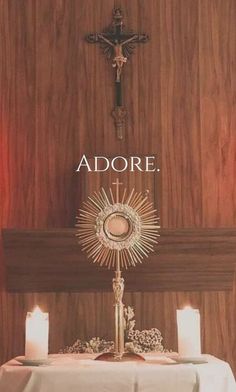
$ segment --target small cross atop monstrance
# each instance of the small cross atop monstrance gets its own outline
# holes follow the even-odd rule
[[[115,349],[114,353],[106,353],[99,355],[96,359],[113,361],[126,360],[139,360],[144,358],[139,355],[125,352],[124,337],[124,306],[122,301],[124,289],[124,280],[121,276],[121,268],[126,269],[139,263],[152,252],[157,241],[159,225],[155,210],[152,203],[148,201],[148,192],[144,195],[133,190],[128,195],[126,187],[122,192],[120,188],[123,184],[118,180],[111,184],[115,186],[115,194],[111,188],[106,192],[103,188],[98,192],[94,192],[93,196],[83,203],[83,208],[80,209],[77,223],[79,242],[82,246],[82,250],[87,252],[92,261],[98,263],[102,266],[115,269],[115,277],[113,280],[113,288],[115,300]]]
[[[104,53],[108,59],[112,59],[112,66],[116,70],[115,85],[115,107],[112,112],[117,132],[118,139],[123,139],[123,128],[127,114],[126,110],[122,103],[122,97],[121,76],[123,68],[131,54],[132,54],[136,43],[143,43],[147,42],[149,38],[147,34],[141,33],[135,33],[131,31],[124,31],[123,16],[121,8],[115,8],[113,11],[113,21],[111,26],[107,29],[100,33],[94,33],[86,35],[86,40],[90,43],[99,43]]]

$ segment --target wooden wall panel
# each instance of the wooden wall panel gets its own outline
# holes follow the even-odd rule
[[[201,127],[201,149],[203,170],[202,175],[203,226],[226,226],[230,227],[236,223],[236,185],[235,180],[236,158],[236,140],[235,136],[236,120],[236,78],[235,74],[236,64],[236,31],[235,27],[236,13],[236,4],[234,0],[224,2],[220,1],[202,0],[200,4],[200,27],[199,31],[200,61],[200,77]]]
[[[36,170],[35,195],[36,199],[35,206],[35,224],[42,227],[49,226],[72,225],[74,221],[70,212],[75,208],[74,185],[75,157],[79,155],[79,122],[77,110],[78,100],[77,82],[79,77],[78,66],[78,46],[81,38],[78,33],[76,15],[76,2],[63,0],[65,1],[36,1],[36,18],[35,25],[37,40],[35,47],[36,67],[36,157],[35,164]]]
[[[199,39],[198,1],[192,0],[178,0],[168,1],[162,0],[160,4],[161,20],[160,43],[161,47],[161,67],[160,71],[161,79],[161,104],[162,163],[162,226],[167,227],[183,227],[200,226],[202,221],[201,178],[202,165],[201,160],[200,125],[199,108],[200,104],[199,95]]]
[[[151,42],[139,46],[125,67],[124,77],[125,101],[129,113],[125,141],[116,141],[110,110],[113,106],[113,70],[96,45],[89,45],[83,40],[86,33],[101,30],[110,23],[114,0],[0,0],[0,226],[9,228],[72,227],[82,191],[79,177],[74,171],[83,152],[90,156],[101,154],[110,155],[149,155],[156,154],[160,157],[161,173],[157,191],[162,226],[167,228],[236,227],[235,184],[234,180],[236,147],[234,138],[236,82],[235,72],[236,4],[234,0],[119,0],[125,14],[127,27],[150,34]],[[77,336],[108,335],[107,325],[111,323],[111,315],[108,310],[112,302],[110,293],[70,293],[7,294],[2,283],[0,298],[0,362],[23,351],[24,319],[26,312],[37,302],[50,311],[52,327],[51,332],[51,351],[56,351],[61,347],[72,342]],[[200,308],[203,322],[203,349],[229,360],[236,371],[235,320],[235,282],[233,292],[195,292],[131,293],[126,295],[127,303],[134,304],[137,310],[138,327],[161,326],[167,346],[176,349],[175,308],[187,302]],[[1,282],[4,273],[1,261]]]
[[[142,155],[149,155],[156,154],[161,158],[161,110],[160,103],[161,99],[160,80],[160,69],[161,65],[160,48],[160,0],[150,0],[146,3],[140,0],[122,0],[122,5],[126,16],[125,23],[127,27],[135,31],[147,33],[150,37],[150,41],[145,44],[138,44],[124,72],[125,94],[125,101],[128,111],[128,121],[126,138],[127,142],[122,145],[122,151],[129,155],[137,154]],[[150,15],[155,16],[150,24]]]
[[[223,291],[232,290],[235,266],[236,240],[236,230],[214,229],[161,229],[159,242],[150,255],[142,264],[124,271],[126,291],[197,291],[212,290]],[[27,292],[34,291],[38,292],[65,291],[72,292],[112,291],[112,279],[114,272],[91,262],[81,250],[76,237],[76,229],[16,230],[10,230],[4,229],[3,234],[4,252],[6,267],[6,274],[7,290],[15,292]]]
[[[34,189],[35,176],[35,95],[35,59],[34,55],[35,45],[35,31],[33,22],[35,17],[35,7],[32,1],[26,0],[23,8],[21,2],[9,1],[1,1],[0,32],[0,49],[1,53],[0,72],[0,107],[1,119],[0,144],[1,148],[0,159],[1,177],[0,181],[1,189],[1,208],[2,226],[7,225],[18,225],[22,227],[33,226],[34,221],[35,187]]]

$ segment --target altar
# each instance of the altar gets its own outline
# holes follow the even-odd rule
[[[235,176],[236,146],[234,132],[236,125],[235,107],[236,87],[236,0],[137,1],[91,0],[17,1],[0,1],[1,37],[0,186],[0,392],[183,392],[236,392],[236,278],[236,187]]]
[[[163,354],[152,354],[145,355],[146,362],[122,362],[116,363],[100,361],[93,361],[94,355],[88,354],[64,354],[50,355],[49,360],[50,364],[46,366],[23,366],[16,359],[12,359],[1,367],[0,372],[0,392],[108,392],[158,392],[236,392],[236,384],[230,367],[228,363],[209,355],[204,355],[203,359],[207,362],[199,364],[183,363],[178,363]]]

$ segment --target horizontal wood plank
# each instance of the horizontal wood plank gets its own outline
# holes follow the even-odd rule
[[[232,290],[236,248],[236,229],[162,229],[158,245],[153,253],[142,264],[123,272],[127,291],[156,291],[227,290]],[[103,291],[112,291],[111,280],[113,276],[113,272],[90,262],[80,248],[75,237],[76,229],[17,230],[13,229],[3,229],[3,237],[7,280],[6,284],[8,291],[27,292],[76,291],[80,292]]]

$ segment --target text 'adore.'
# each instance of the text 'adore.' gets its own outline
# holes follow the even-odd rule
[[[141,156],[143,157],[135,156],[126,157],[122,156],[117,156],[109,159],[108,157],[102,156],[95,156],[91,159],[92,158],[87,158],[85,154],[84,154],[81,159],[77,167],[76,171],[79,172],[82,170],[85,170],[89,172],[104,172],[110,170],[117,172],[121,172],[128,171],[132,172],[136,171],[145,172],[150,172],[161,171],[156,165],[155,158],[157,157],[153,156]]]

